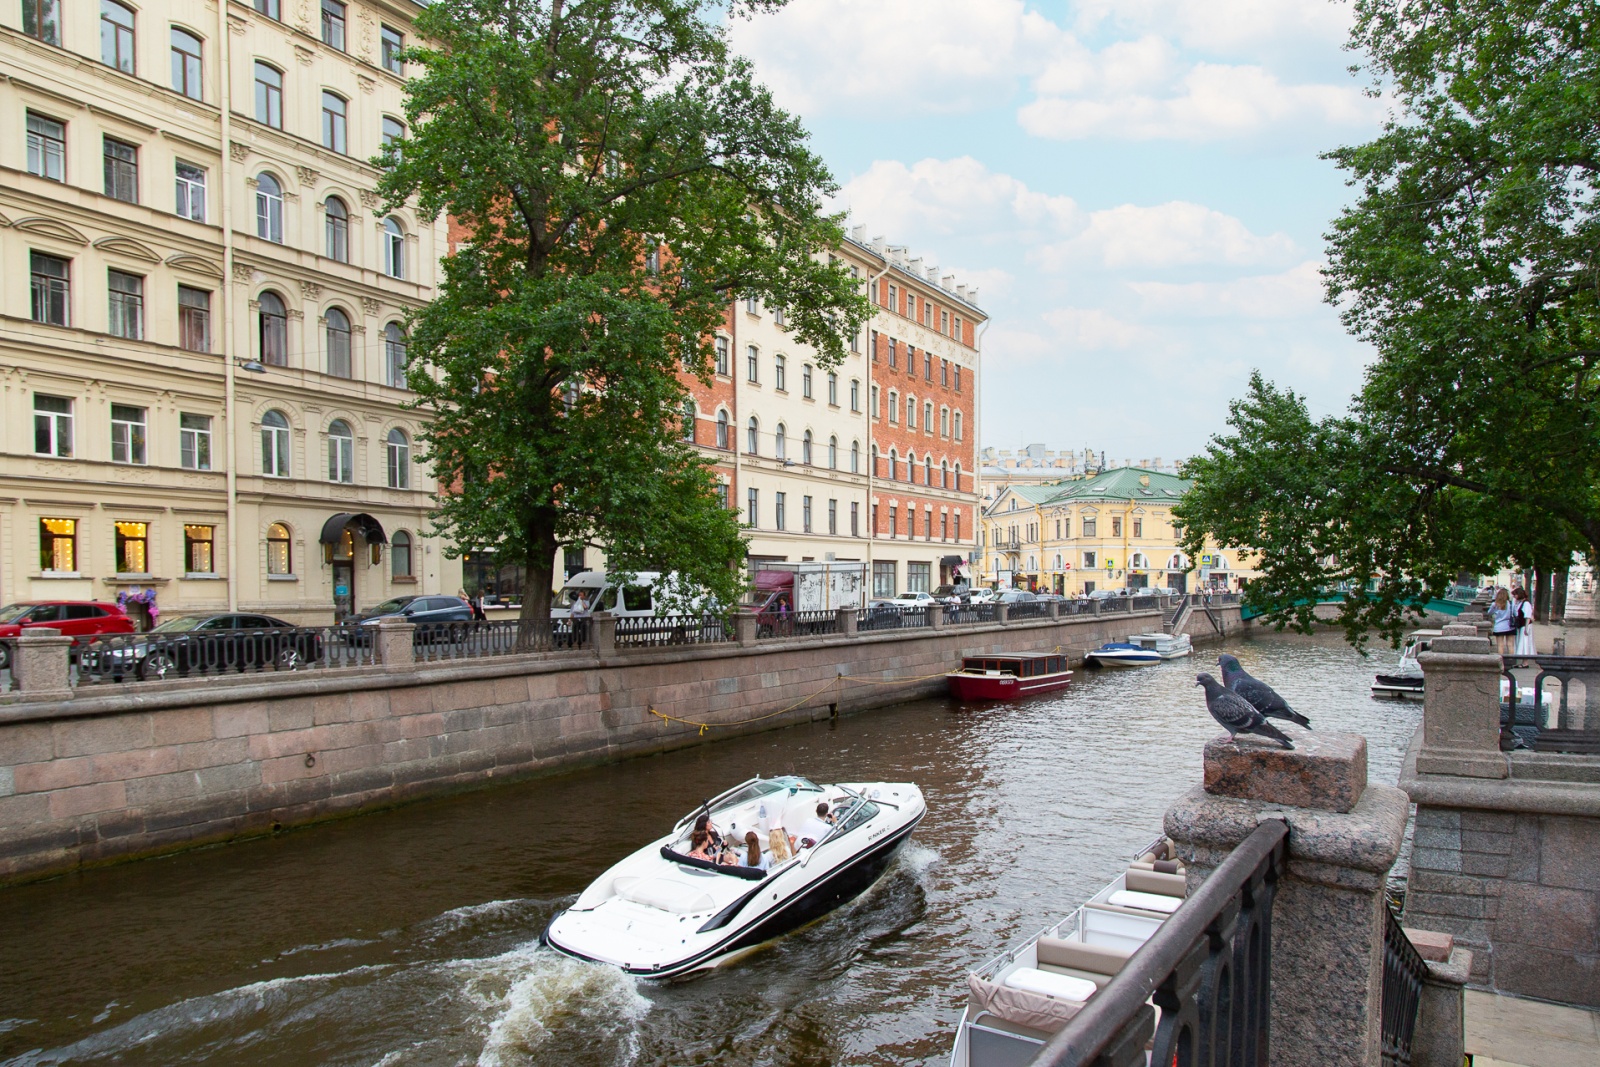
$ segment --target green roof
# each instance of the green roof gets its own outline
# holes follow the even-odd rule
[[[1137,467],[1121,467],[1107,470],[1093,477],[1066,481],[1054,486],[1039,487],[1049,493],[1047,498],[1029,500],[1039,504],[1061,504],[1102,500],[1128,501],[1154,505],[1176,503],[1189,489],[1191,481],[1171,474]]]

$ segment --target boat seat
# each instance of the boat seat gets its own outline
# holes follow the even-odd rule
[[[1065,975],[1036,968],[1019,967],[1008,974],[1003,982],[1007,988],[1036,993],[1071,1003],[1081,1003],[1087,1001],[1100,987],[1094,981]]]
[[[1043,935],[1036,943],[1036,958],[1039,964],[1078,969],[1108,975],[1117,973],[1130,956],[1131,952],[1111,947],[1090,944],[1080,941],[1067,940]]]
[[[1106,903],[1131,910],[1170,915],[1184,902],[1182,898],[1160,894],[1126,890],[1120,890],[1111,894]]]
[[[617,877],[613,891],[622,899],[675,914],[694,914],[715,910],[715,902],[711,895],[701,888],[661,878]]]
[[[1187,882],[1185,877],[1171,873],[1130,869],[1126,874],[1125,883],[1127,891],[1149,894],[1153,894],[1184,898],[1187,894]]]

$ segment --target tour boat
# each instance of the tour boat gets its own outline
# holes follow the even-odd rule
[[[541,936],[545,943],[571,957],[614,965],[634,975],[666,978],[710,968],[822,916],[868,889],[884,872],[926,813],[923,795],[914,783],[859,783],[822,786],[801,777],[753,778],[715,797],[681,819],[670,832],[614,865],[582,892],[571,907],[555,915]],[[767,838],[775,819],[795,841],[794,854],[767,869],[718,863],[688,856],[696,816],[702,815],[743,853],[746,832],[758,833],[765,862],[772,860]],[[827,803],[834,824],[823,830],[815,811],[819,803]]]
[[[1069,916],[968,974],[968,1002],[957,1029],[950,1067],[1009,1067],[1030,1063],[1050,1037],[1062,1028],[1183,903],[1187,891],[1185,870],[1176,859],[1170,842],[1163,838],[1152,844],[1129,868]]]
[[[1066,656],[1054,653],[1019,653],[1014,654],[965,657],[961,668],[946,675],[950,693],[959,700],[1000,700],[1056,690],[1067,686],[1073,672],[1067,669]]]

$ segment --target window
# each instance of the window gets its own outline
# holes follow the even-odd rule
[[[813,498],[809,495],[804,495],[802,499],[802,531],[807,533],[812,532],[812,504]]]
[[[781,531],[786,529],[786,493],[778,491],[775,495],[775,528]]]
[[[850,505],[850,532],[851,536],[856,537],[860,536],[859,531],[859,502],[852,501]]]
[[[388,486],[394,489],[409,489],[410,443],[406,434],[397,427],[388,432],[386,445]]]
[[[61,42],[60,27],[60,11],[59,0],[22,0],[22,24],[23,32],[45,43],[60,46]]]
[[[282,129],[282,73],[274,68],[257,60],[254,65],[255,99],[255,114],[256,120],[274,128]]]
[[[207,575],[215,573],[214,554],[214,527],[207,525],[184,524],[185,550],[185,572],[192,575]]]
[[[1097,563],[1096,552],[1086,550],[1083,554],[1083,569],[1094,569]],[[1092,520],[1087,524],[1092,526]],[[1092,530],[1088,531],[1092,535]]]
[[[384,329],[385,359],[387,370],[387,381],[391,387],[403,389],[407,387],[408,344],[406,338],[399,323],[390,322]]]
[[[879,418],[879,388],[876,384],[871,387],[871,414],[873,418]]]
[[[932,485],[932,473],[931,456],[924,455],[924,485]]]
[[[876,363],[879,359],[879,336],[878,331],[874,330],[870,332],[871,343],[870,348],[872,361]]]
[[[28,111],[26,119],[27,133],[27,168],[30,173],[57,182],[65,182],[65,124]]]
[[[1082,520],[1082,533],[1084,537],[1093,537],[1097,536],[1097,519],[1092,517],[1087,517]],[[1091,566],[1093,564],[1086,564]]]
[[[891,390],[888,395],[888,414],[890,423],[898,423],[899,419],[899,396],[897,391]]]
[[[726,481],[718,481],[714,486],[715,495],[718,501],[718,505],[725,510],[729,507],[729,487]]]
[[[958,411],[954,413],[954,438],[959,441],[963,439],[963,417],[962,412]]]
[[[117,521],[114,525],[115,551],[115,569],[118,574],[148,574],[148,523]]]
[[[143,336],[143,277],[108,269],[108,332],[115,336],[127,339],[140,340]]]
[[[287,318],[285,306],[281,298],[270,291],[261,293],[259,298],[258,347],[259,359],[263,364],[275,366],[287,366]]]
[[[1136,518],[1132,520],[1132,528],[1131,535],[1135,538],[1139,538],[1143,537],[1142,524],[1142,519]]]
[[[898,310],[899,304],[899,292],[898,287],[894,284],[888,284],[888,297],[887,306],[892,310]]]
[[[775,371],[774,386],[776,390],[782,391],[786,391],[786,359],[782,354],[775,356]]]
[[[35,454],[68,458],[73,455],[73,403],[71,399],[34,394]]]
[[[400,158],[401,144],[405,136],[405,126],[397,120],[386,116],[382,119],[381,130],[381,146],[385,149],[393,149],[393,158],[397,160]]]
[[[324,90],[322,94],[322,146],[343,155],[347,152],[347,102],[337,94]],[[324,0],[324,11],[326,11],[328,0]]]
[[[395,533],[392,538],[390,547],[391,575],[392,579],[409,579],[414,577],[412,556],[413,552],[412,540],[409,533],[402,530]]]
[[[745,304],[747,313],[753,315],[759,315],[759,309],[757,297],[752,295],[745,298]]]
[[[752,345],[747,347],[747,381],[754,383],[759,383],[759,374],[758,349]]]
[[[138,203],[138,178],[137,147],[105,136],[103,144],[104,191],[107,196],[129,203]]]
[[[931,353],[924,349],[924,376],[926,381],[931,382],[933,377],[932,372],[932,360]]]
[[[889,364],[890,368],[896,368],[898,365],[898,341],[894,338],[890,338],[888,342]]]
[[[940,468],[940,488],[949,488],[949,470],[947,461],[942,460]]]
[[[1071,520],[1070,517],[1059,520],[1058,527],[1058,538],[1067,539],[1071,539]]]
[[[30,256],[32,320],[37,322],[61,326],[70,326],[70,260],[37,252],[31,252]]]
[[[828,465],[830,469],[838,469],[838,440],[836,435],[830,435],[828,443]]]
[[[962,387],[961,379],[962,373],[962,368],[958,365],[954,367],[954,388],[957,393],[961,393]]]
[[[257,178],[256,203],[256,228],[258,237],[276,243],[283,243],[283,226],[284,204],[281,186],[271,174],[261,173]]]
[[[758,436],[759,426],[757,418],[752,416],[748,421],[747,432],[747,452],[752,455],[759,455],[758,440]]]
[[[964,343],[962,324],[962,319],[957,315],[954,319],[953,332],[953,337],[959,342]]]
[[[775,325],[781,327],[785,325],[785,313],[782,307],[774,308],[773,315]]]
[[[835,536],[838,533],[837,512],[837,499],[830,499],[828,502],[828,533]]]
[[[729,342],[726,337],[718,336],[715,340],[715,374],[725,376],[729,375]]]
[[[942,407],[940,411],[940,420],[939,431],[942,437],[949,437],[950,425],[950,409]]]
[[[327,358],[327,374],[343,378],[352,378],[351,341],[351,324],[347,315],[339,308],[330,308],[325,315],[325,338]]]
[[[265,476],[286,478],[291,476],[290,455],[290,429],[288,419],[280,411],[270,410],[263,415],[261,423],[262,457],[262,471]]]
[[[344,4],[334,0],[321,0],[321,41],[341,51],[345,50],[346,9]]]
[[[954,465],[954,480],[952,488],[959,492],[961,489],[961,466],[959,462]]]
[[[384,271],[390,277],[401,279],[405,278],[405,239],[403,230],[399,222],[393,217],[387,217],[383,224],[383,239]]]
[[[940,325],[939,329],[942,334],[949,334],[950,313],[947,311],[940,311],[939,316]]]
[[[180,345],[184,349],[207,354],[210,350],[210,292],[179,284],[178,290]]]
[[[202,100],[202,45],[200,39],[185,30],[174,27],[171,31],[171,50],[172,88],[186,96],[196,100]]]
[[[775,439],[775,445],[774,454],[775,458],[781,461],[786,459],[786,428],[784,424],[780,422],[776,427],[774,435]]]
[[[348,423],[342,420],[334,420],[328,427],[328,481],[338,483],[353,483],[354,440],[353,433]]]
[[[852,379],[850,385],[850,410],[854,413],[860,413],[860,385],[859,380]]]
[[[931,564],[927,562],[908,562],[906,583],[907,591],[914,592],[931,592]]]
[[[101,0],[100,8],[101,54],[102,63],[129,74],[134,73],[134,16],[131,10],[112,0]]]
[[[802,370],[802,397],[806,399],[813,399],[813,367],[808,363],[803,365]]]
[[[940,518],[940,527],[941,541],[946,541],[949,539],[948,526],[948,514],[942,512]],[[1058,558],[1057,570],[1059,568],[1059,556]]]
[[[695,443],[696,437],[697,408],[694,399],[685,400],[681,416],[681,431],[682,439],[689,443]]]
[[[905,315],[909,318],[915,319],[916,315],[916,295],[908,291],[906,294],[905,307]]]
[[[290,534],[287,526],[281,523],[273,523],[268,527],[267,538],[267,574],[283,576],[292,574],[292,558]]]
[[[892,561],[874,561],[872,570],[873,586],[873,596],[878,597],[893,597],[896,592],[896,563]]]
[[[940,369],[941,379],[940,385],[948,387],[949,383],[949,361],[941,359]]]
[[[757,488],[752,487],[747,490],[747,505],[745,517],[746,525],[753,528],[759,525],[759,492]]]
[[[181,162],[176,162],[175,173],[176,199],[175,211],[179,216],[198,222],[206,222],[206,198],[205,193],[206,173],[203,169]]]
[[[1111,520],[1111,537],[1122,537],[1122,521],[1121,517],[1114,516]]]
[[[958,541],[961,539],[961,511],[952,512],[953,526],[953,538]]]
[[[897,480],[898,454],[896,449],[891,448],[887,458],[887,472],[888,480],[892,481]]]
[[[180,413],[180,465],[186,469],[208,471],[212,469],[211,461],[212,421],[209,416],[186,413]]]
[[[44,573],[76,573],[76,519],[40,518],[40,566]]]
[[[907,430],[915,430],[917,421],[917,400],[913,395],[906,398],[905,422]]]
[[[325,253],[327,257],[342,263],[349,263],[349,211],[343,200],[336,196],[329,196],[324,204],[325,224]]]
[[[813,433],[809,429],[804,432],[802,443],[802,464],[809,466],[813,464]]]
[[[113,463],[142,465],[147,461],[146,438],[146,409],[124,405],[112,404],[111,409],[111,457]]]
[[[860,473],[860,449],[858,441],[852,441],[851,450],[850,467],[851,473]]]
[[[380,31],[381,63],[383,68],[397,75],[403,75],[403,66],[399,55],[404,48],[404,36],[401,32],[383,24]]]
[[[923,407],[923,428],[925,432],[932,433],[934,429],[933,405],[931,401],[925,401]]]
[[[256,11],[263,14],[272,19],[281,21],[281,13],[280,0],[254,0],[254,7]]]

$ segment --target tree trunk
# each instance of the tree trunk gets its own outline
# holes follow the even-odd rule
[[[1535,572],[1534,607],[1536,621],[1545,621],[1549,619],[1551,592],[1551,575],[1547,569],[1541,568]]]
[[[527,557],[524,561],[524,588],[519,631],[519,644],[528,644],[542,641],[550,626],[553,592],[552,580],[555,558],[558,547],[555,532],[555,518],[553,514],[541,514],[528,521],[526,529]]]
[[[1565,619],[1569,576],[1567,570],[1564,568],[1554,573],[1554,583],[1552,591],[1550,621],[1561,621]]]

